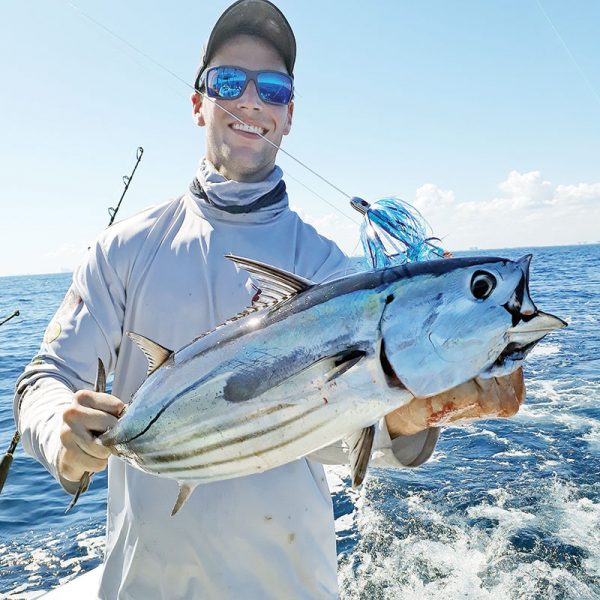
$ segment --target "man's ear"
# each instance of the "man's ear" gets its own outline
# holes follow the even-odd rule
[[[205,121],[203,113],[204,98],[200,93],[194,92],[191,96],[191,100],[193,108],[193,119],[196,124],[201,127],[205,126]]]
[[[287,120],[284,128],[283,135],[288,135],[291,129],[292,124],[292,120],[294,108],[294,102],[292,99],[288,105],[287,118]]]

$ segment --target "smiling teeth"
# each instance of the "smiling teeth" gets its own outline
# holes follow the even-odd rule
[[[265,130],[259,127],[252,126],[244,124],[237,123],[232,125],[232,128],[238,130],[256,134],[263,135],[264,135],[265,131]]]

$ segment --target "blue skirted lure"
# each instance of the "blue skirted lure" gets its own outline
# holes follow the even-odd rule
[[[441,241],[430,235],[429,226],[417,209],[406,202],[395,198],[385,198],[371,204],[360,198],[354,197],[350,204],[365,217],[360,232],[367,268],[374,269],[399,265],[411,262],[417,262],[442,258],[447,254],[440,245]]]

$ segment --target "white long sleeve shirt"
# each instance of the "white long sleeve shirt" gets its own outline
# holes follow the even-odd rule
[[[62,413],[77,389],[92,389],[99,357],[114,376],[112,393],[127,403],[145,378],[146,360],[125,334],[131,330],[176,350],[247,306],[253,293],[248,276],[223,257],[230,253],[263,261],[317,282],[349,272],[348,260],[333,242],[323,237],[290,210],[286,199],[259,211],[242,214],[229,214],[187,192],[175,201],[147,210],[109,228],[100,236],[74,274],[72,287],[47,330],[40,351],[18,381],[14,408],[25,450],[45,465],[71,494],[77,486],[60,479],[57,469]],[[331,500],[322,465],[305,458],[261,474],[198,486],[178,515],[169,516],[179,490],[176,482],[146,474],[113,457],[109,458],[107,534],[105,564],[98,597],[105,599],[332,599],[338,597],[335,537]],[[437,437],[437,429],[391,441],[384,425],[380,424],[376,445],[379,465],[416,466],[431,456]],[[317,458],[324,462],[343,462],[344,456],[334,447],[319,452]]]

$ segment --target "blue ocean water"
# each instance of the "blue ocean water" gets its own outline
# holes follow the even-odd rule
[[[493,254],[513,258],[533,252],[530,289],[539,308],[568,320],[569,328],[548,337],[533,350],[526,366],[527,401],[517,416],[509,420],[494,420],[445,429],[432,460],[416,470],[373,470],[361,494],[349,491],[347,469],[338,466],[329,470],[336,519],[341,595],[344,600],[412,598],[475,599],[600,599],[600,245],[498,250],[467,254]],[[72,513],[63,514],[69,498],[38,464],[18,450],[0,501],[0,597],[29,599],[101,563],[104,539],[106,477],[100,473]],[[13,383],[38,348],[44,330],[70,284],[70,274],[0,278],[0,320],[18,308],[22,315],[0,327],[0,452],[4,452],[13,434],[12,403]]]

